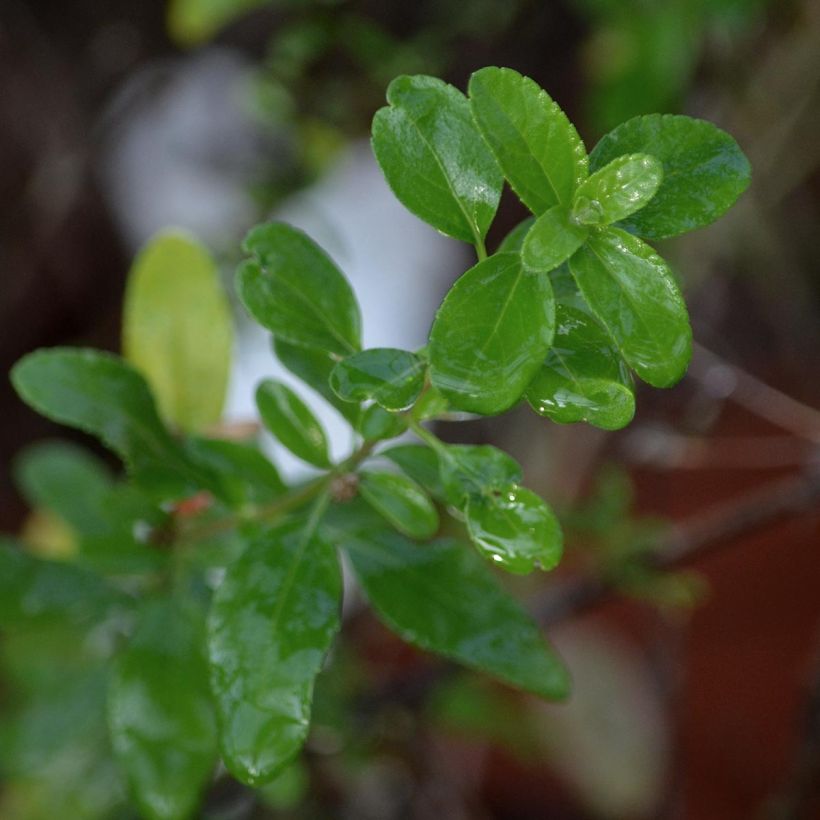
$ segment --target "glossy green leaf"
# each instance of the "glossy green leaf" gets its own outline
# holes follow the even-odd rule
[[[330,375],[338,359],[323,351],[291,344],[275,337],[273,343],[274,352],[284,366],[321,396],[352,424],[356,424],[361,414],[361,408],[358,402],[343,401],[330,387]]]
[[[223,758],[232,775],[251,786],[270,781],[297,754],[307,736],[314,682],[340,621],[341,575],[334,549],[321,538],[305,533],[302,523],[294,520],[260,536],[229,569],[214,599],[209,622],[209,641],[212,687],[218,702]]]
[[[521,248],[521,258],[524,266],[528,271],[546,273],[552,270],[568,259],[585,241],[589,232],[585,226],[576,224],[571,220],[568,208],[561,205],[556,205],[544,212],[534,223],[524,239]]]
[[[657,158],[646,154],[629,154],[617,158],[593,174],[579,186],[573,201],[572,216],[581,225],[602,226],[624,219],[647,205],[659,189],[663,178],[663,165]]]
[[[405,474],[421,486],[436,498],[443,498],[444,492],[440,477],[439,459],[435,452],[430,447],[420,444],[405,444],[395,446],[380,452],[379,455],[388,459],[398,466]]]
[[[288,450],[307,462],[319,467],[330,467],[327,438],[324,430],[311,411],[293,391],[283,383],[269,379],[260,383],[256,393],[256,402],[264,424]]]
[[[396,411],[405,410],[414,404],[424,386],[425,363],[421,358],[410,352],[391,348],[375,348],[360,352],[339,362],[331,373],[330,384],[335,393],[342,399],[348,401],[360,401],[372,399],[386,409]]]
[[[561,557],[563,541],[560,526],[552,511],[540,497],[528,489],[519,487],[509,489],[470,499],[466,509],[466,521],[470,537],[481,554],[507,571],[518,574],[527,574],[537,566],[544,570],[550,570],[557,565]]]
[[[413,480],[405,476],[382,472],[368,472],[360,473],[359,491],[363,499],[397,529],[409,537],[420,539],[428,539],[437,532],[439,524],[439,518],[435,507],[423,489]]]
[[[520,253],[525,238],[535,221],[537,217],[531,216],[524,219],[507,234],[498,246],[496,253]]]
[[[376,441],[394,438],[407,430],[407,422],[402,416],[389,412],[376,403],[364,409],[357,427],[358,431],[366,441]]]
[[[500,413],[516,403],[543,360],[552,339],[554,326],[554,303],[549,279],[545,276],[526,274],[519,255],[507,253],[490,257],[467,271],[450,290],[438,311],[430,335],[430,375],[433,383],[457,409],[489,415]]]
[[[559,302],[556,311],[556,332],[554,341],[543,365],[527,389],[526,398],[536,412],[559,423],[572,423],[584,421],[606,430],[620,429],[631,421],[635,410],[635,399],[628,370],[609,337],[591,316],[576,308]]]
[[[550,699],[566,697],[569,689],[568,675],[561,662],[545,641],[536,625],[498,584],[489,567],[469,546],[447,539],[419,545],[396,533],[370,525],[353,509],[354,526],[336,525],[332,536],[347,549],[355,572],[369,601],[386,625],[411,644],[445,656],[525,690]]]
[[[503,451],[491,445],[447,445],[440,455],[440,476],[447,499],[451,504],[460,509],[464,508],[470,498],[505,490],[521,481],[523,474],[520,466],[513,458]]]
[[[180,232],[163,232],[154,237],[138,255],[130,271],[123,309],[123,354],[147,379],[162,415],[168,422],[188,431],[199,430],[219,422],[226,394],[232,356],[233,330],[228,300],[220,282],[216,265],[206,248],[192,238]]]
[[[624,358],[642,380],[656,387],[667,387],[677,382],[684,374],[691,356],[691,332],[686,307],[675,279],[665,262],[648,246],[635,237],[621,230],[610,228],[592,238],[570,260],[571,271],[588,305],[613,338]]]
[[[575,128],[560,108],[537,83],[509,68],[488,67],[475,72],[470,79],[469,94],[475,119],[511,186],[525,205],[537,215],[558,204],[570,205],[576,188],[588,175],[588,161],[584,146]]]
[[[390,186],[397,197],[408,209],[443,233],[466,242],[482,241],[495,215],[502,189],[503,178],[495,159],[475,126],[467,99],[460,91],[438,79],[422,75],[397,77],[388,87],[387,98],[390,105],[376,112],[372,126],[372,144],[375,155]]]
[[[623,154],[644,153],[653,156],[663,164],[663,181],[654,197],[645,207],[625,219],[620,226],[631,232],[650,239],[659,239],[674,236],[709,224],[717,219],[734,203],[751,181],[751,169],[748,161],[737,143],[730,135],[708,122],[683,116],[654,114],[630,119],[602,138],[590,156],[591,169],[595,172]]]
[[[243,249],[253,257],[237,269],[236,286],[240,298],[251,315],[279,338],[292,344],[318,349],[341,357],[355,353],[360,347],[360,317],[358,305],[348,282],[327,254],[304,233],[287,224],[274,222],[260,225],[250,231],[243,244]]]

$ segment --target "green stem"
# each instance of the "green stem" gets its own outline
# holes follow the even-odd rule
[[[425,428],[418,420],[408,418],[408,426],[415,434],[429,445],[433,449],[440,454],[447,455],[446,447],[443,442],[430,431]]]
[[[480,262],[486,259],[488,255],[487,252],[485,243],[482,238],[477,236],[474,243],[475,248],[478,260]]]

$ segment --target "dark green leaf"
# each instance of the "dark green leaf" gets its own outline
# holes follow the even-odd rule
[[[525,237],[521,249],[521,257],[524,267],[530,271],[547,273],[568,259],[585,241],[589,232],[588,228],[571,221],[569,211],[565,206],[558,205],[549,209],[539,216]]]
[[[453,286],[439,309],[430,334],[430,371],[432,382],[458,409],[490,415],[502,412],[516,403],[543,360],[552,339],[554,326],[554,304],[549,279],[544,275],[526,275],[519,255],[508,253],[490,257],[467,271]]]
[[[594,172],[623,154],[646,153],[661,161],[663,165],[663,182],[652,200],[643,209],[624,220],[621,227],[651,240],[674,236],[711,223],[721,216],[736,200],[749,184],[751,177],[750,165],[736,141],[728,134],[708,122],[683,116],[654,114],[630,119],[602,138],[590,156],[591,167]]]
[[[469,94],[476,122],[497,158],[508,181],[521,200],[537,215],[558,204],[570,205],[576,188],[586,178],[588,161],[584,146],[576,130],[556,103],[533,80],[507,68],[488,67],[473,73],[469,85]]]
[[[520,466],[513,458],[503,451],[490,445],[448,445],[439,457],[441,479],[447,499],[451,504],[460,509],[464,507],[471,497],[486,495],[498,491],[504,491],[521,481],[523,474]]]
[[[526,398],[536,412],[560,423],[588,422],[603,429],[612,430],[626,426],[634,416],[635,402],[629,372],[610,339],[594,319],[582,311],[559,302],[556,309],[556,332],[554,342],[542,367],[527,389]]]
[[[402,434],[407,428],[407,422],[403,417],[389,412],[377,404],[373,404],[364,410],[358,425],[358,431],[366,441],[375,441],[393,438]]]
[[[330,382],[332,388],[341,399],[348,401],[374,400],[387,410],[400,411],[411,407],[422,390],[424,382],[425,362],[414,354],[404,350],[389,348],[375,348],[360,352],[339,362],[331,373]]]
[[[300,458],[318,467],[330,467],[327,438],[324,430],[311,411],[293,391],[283,383],[270,379],[261,382],[256,392],[256,401],[260,414],[265,425],[285,447]]]
[[[439,518],[435,507],[422,488],[412,480],[404,476],[389,473],[363,472],[360,477],[359,490],[363,499],[397,529],[409,537],[420,539],[428,539],[437,532],[439,524]]]
[[[691,331],[685,304],[672,274],[664,261],[648,246],[635,237],[621,230],[610,228],[594,237],[570,259],[571,271],[586,301],[613,338],[626,361],[645,382],[657,387],[667,387],[677,382],[684,374],[691,356]]]
[[[148,820],[185,820],[192,815],[216,761],[216,730],[214,713],[207,680],[208,669],[204,654],[204,630],[197,613],[167,599],[155,599],[146,605],[133,637],[116,662],[108,697],[109,724],[115,753],[130,782],[138,805]]]
[[[388,106],[377,112],[372,124],[372,142],[374,153],[395,195],[408,209],[443,233],[466,242],[482,241],[495,214],[501,194],[503,179],[495,159],[475,126],[468,101],[460,91],[438,79],[426,76],[401,76],[392,81],[387,92]]]
[[[593,174],[579,186],[573,201],[572,216],[579,223],[585,225],[602,226],[624,219],[644,207],[657,192],[663,177],[663,165],[658,159],[646,154],[629,154],[617,158]]]
[[[385,457],[401,468],[403,472],[435,497],[443,498],[444,492],[440,477],[439,460],[435,452],[428,446],[419,444],[407,444],[405,445],[397,445],[379,453],[379,455]]]
[[[261,536],[228,570],[224,581],[216,594],[209,621],[209,641],[213,689],[217,698],[221,729],[221,746],[226,765],[238,779],[253,786],[271,780],[297,754],[307,735],[314,681],[339,624],[341,574],[333,548],[318,536],[306,534],[300,522],[291,522]]]
[[[535,221],[536,217],[531,216],[524,219],[507,234],[498,246],[496,253],[500,254],[509,252],[516,253],[520,252],[525,238]]]
[[[360,348],[360,318],[359,309],[349,284],[337,267],[324,251],[302,232],[284,223],[269,223],[255,227],[246,237],[242,248],[254,258],[243,263],[237,271],[237,289],[241,300],[251,315],[261,324],[286,342],[323,351],[340,356],[350,355]]]
[[[480,553],[490,560],[512,573],[527,574],[537,566],[544,570],[550,570],[558,564],[562,553],[562,535],[560,527],[552,511],[540,497],[526,488],[513,487],[506,490],[473,498],[469,501],[466,510],[466,518],[469,535]]]

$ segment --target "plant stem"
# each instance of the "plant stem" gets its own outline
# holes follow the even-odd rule
[[[487,252],[485,243],[482,238],[477,236],[474,243],[475,248],[478,260],[480,262],[486,259],[488,255]]]

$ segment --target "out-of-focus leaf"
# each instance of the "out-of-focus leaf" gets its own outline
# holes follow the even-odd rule
[[[360,477],[359,491],[363,499],[397,529],[409,537],[420,539],[426,539],[432,537],[438,529],[439,519],[436,509],[424,491],[416,482],[405,476],[382,472],[363,472]]]
[[[181,46],[192,47],[211,39],[222,28],[246,12],[262,6],[275,4],[278,0],[169,0],[167,15],[169,33]]]
[[[444,498],[444,491],[441,483],[438,456],[429,446],[418,444],[405,444],[392,447],[379,453],[379,455],[388,459],[398,466],[402,471],[436,498]]]
[[[425,366],[424,361],[413,353],[404,350],[389,348],[373,348],[353,355],[339,362],[332,371],[330,379],[331,387],[340,398],[347,401],[360,401],[372,399],[386,409],[394,411],[404,410],[411,407],[423,389]]]

